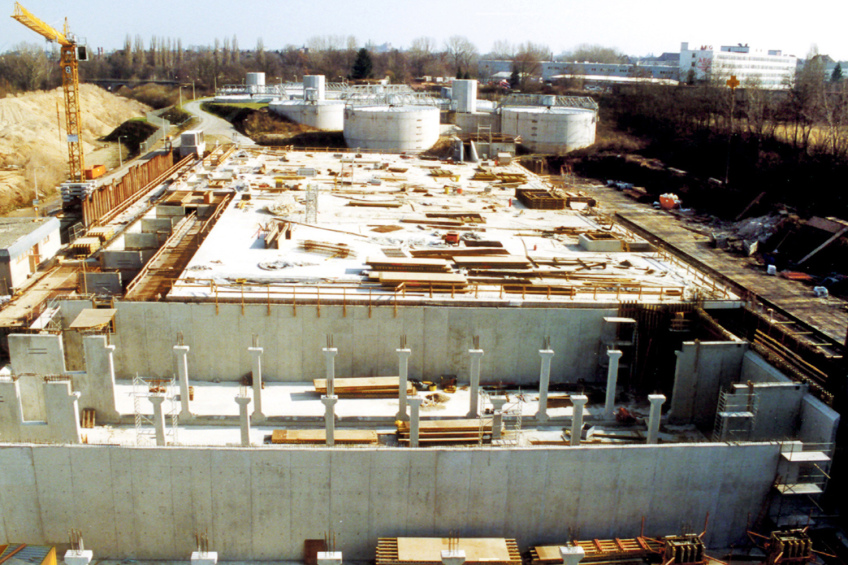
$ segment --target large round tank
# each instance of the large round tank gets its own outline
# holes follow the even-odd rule
[[[303,78],[304,100],[316,100],[320,101],[325,99],[325,75],[305,75]],[[314,93],[312,97],[307,96],[307,92],[311,89]]]
[[[506,107],[501,110],[501,133],[522,137],[522,144],[533,151],[547,153],[561,153],[589,146],[595,142],[596,119],[595,112],[589,109],[555,106],[551,107],[533,106],[520,107]]]
[[[427,150],[435,144],[439,137],[439,125],[440,113],[437,107],[429,106],[384,106],[347,106],[344,113],[344,137],[348,147],[397,152],[416,153]]]
[[[263,89],[265,85],[265,72],[250,72],[246,74],[246,84],[248,91],[252,93],[257,92]]]
[[[269,108],[272,112],[282,115],[295,122],[328,131],[342,131],[344,121],[344,102],[327,100],[306,101],[300,100],[273,101],[269,104]]]
[[[472,113],[476,111],[477,85],[477,80],[454,80],[452,86],[452,98],[456,104],[456,111],[463,113]]]

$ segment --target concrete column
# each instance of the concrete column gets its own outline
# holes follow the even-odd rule
[[[181,404],[180,419],[190,419],[192,416],[189,405],[189,382],[187,356],[190,348],[186,345],[175,345],[173,348],[177,358],[177,366],[178,370]]]
[[[248,350],[252,359],[252,381],[254,405],[254,409],[251,417],[254,421],[261,422],[266,419],[262,409],[262,372],[261,357],[264,349],[260,347],[249,347]]]
[[[502,435],[503,421],[503,407],[507,401],[506,396],[492,396],[490,399],[493,405],[494,419],[493,417],[492,438],[494,439],[500,439]]]
[[[538,351],[541,358],[540,382],[539,387],[539,406],[535,417],[539,423],[544,423],[548,421],[547,408],[547,400],[550,381],[550,371],[552,358],[555,351],[547,349]]]
[[[236,396],[235,400],[239,407],[241,442],[242,446],[250,446],[250,416],[248,412],[248,405],[251,401],[251,398],[247,396]]]
[[[155,430],[156,442],[157,446],[166,446],[165,425],[165,421],[162,407],[165,397],[156,393],[155,395],[148,396],[154,408],[154,413],[153,417]]]
[[[82,387],[81,408],[93,408],[96,412],[98,422],[109,423],[115,423],[119,422],[120,414],[116,411],[114,356],[115,346],[107,344],[106,337],[101,335],[83,337],[85,362],[86,384]]]
[[[656,395],[649,395],[648,399],[650,403],[650,411],[648,427],[647,440],[647,444],[654,444],[658,443],[658,438],[661,416],[661,412],[662,406],[666,400],[665,395],[654,394]]]
[[[477,418],[479,409],[479,393],[480,371],[481,360],[484,353],[483,349],[470,349],[469,353],[471,357],[470,382],[470,407],[467,418]]]
[[[417,395],[411,397],[408,399],[411,413],[410,422],[410,436],[409,447],[419,447],[420,425],[420,408],[423,398]]]
[[[47,422],[50,428],[50,435],[54,441],[64,443],[81,444],[79,407],[78,406],[79,392],[72,392],[70,380],[52,381],[44,383],[44,394]]]
[[[322,348],[325,357],[327,389],[327,396],[334,397],[334,378],[335,374],[334,367],[334,357],[338,354],[338,349],[333,347],[333,348]]]
[[[584,416],[584,406],[588,401],[588,397],[584,395],[571,395],[570,398],[573,405],[573,409],[571,435],[571,446],[580,446]]]
[[[93,550],[80,550],[68,549],[63,558],[66,565],[89,565],[93,558]]]
[[[342,565],[342,552],[338,551],[334,551],[330,552],[317,552],[317,565]]]
[[[441,560],[443,565],[463,565],[466,560],[466,555],[464,550],[456,549],[450,550],[441,550]]]
[[[334,435],[335,427],[335,418],[334,407],[338,400],[336,396],[325,395],[320,398],[325,407],[325,421],[326,441],[326,445],[331,446],[335,445]]]
[[[578,565],[585,555],[585,551],[580,545],[575,545],[573,546],[561,546],[560,551],[563,561],[563,565]]]
[[[619,363],[622,353],[620,350],[608,350],[607,354],[609,358],[605,407],[604,415],[608,418],[613,418],[615,409],[614,405],[617,382]]]
[[[409,417],[407,413],[407,397],[408,375],[408,361],[411,354],[411,349],[395,349],[399,359],[399,409],[395,419],[403,421],[408,421]]]

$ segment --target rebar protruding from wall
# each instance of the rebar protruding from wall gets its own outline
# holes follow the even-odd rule
[[[77,529],[70,529],[69,532],[69,541],[70,549],[75,552],[80,553],[85,550],[84,545],[83,537],[81,531]]]

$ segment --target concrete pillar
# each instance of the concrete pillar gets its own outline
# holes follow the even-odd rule
[[[620,350],[608,350],[607,354],[609,358],[605,407],[604,415],[608,418],[613,418],[615,410],[614,404],[617,382],[619,363],[622,353]]]
[[[191,565],[217,565],[218,557],[218,552],[199,551],[191,552]]]
[[[83,341],[85,361],[85,385],[82,389],[83,394],[80,401],[82,408],[93,408],[96,412],[98,422],[107,423],[115,423],[119,421],[120,415],[116,409],[114,357],[115,346],[107,344],[107,338],[101,335],[83,336]]]
[[[242,446],[250,446],[250,416],[248,412],[248,405],[251,401],[251,398],[247,396],[236,396],[235,400],[239,407],[241,442]]]
[[[470,382],[470,407],[467,418],[477,418],[479,409],[479,393],[480,371],[481,360],[484,353],[483,349],[470,349],[469,353],[471,357]]]
[[[325,421],[326,441],[326,445],[331,446],[335,445],[334,437],[335,425],[335,418],[334,407],[338,400],[336,396],[325,395],[320,398],[325,407]]]
[[[423,398],[417,395],[411,397],[408,399],[411,413],[410,422],[409,447],[419,447],[420,425],[420,408]]]
[[[571,435],[571,446],[580,446],[584,416],[584,406],[588,401],[588,397],[584,395],[571,395],[570,398],[573,405],[573,409]]]
[[[264,349],[260,347],[249,347],[248,350],[252,359],[252,382],[254,405],[254,409],[251,418],[257,422],[263,422],[266,418],[262,409],[262,372],[261,357]]]
[[[327,396],[334,397],[334,378],[335,374],[334,367],[334,357],[338,354],[338,349],[334,347],[330,348],[322,348],[325,357],[327,389]]]
[[[466,560],[466,555],[464,550],[456,549],[452,549],[450,550],[441,550],[441,560],[443,565],[463,565]]]
[[[408,421],[409,417],[407,413],[407,398],[408,376],[408,361],[412,350],[404,348],[405,349],[395,349],[399,359],[399,409],[395,419],[403,421]]]
[[[553,350],[548,349],[538,351],[541,358],[540,382],[539,387],[539,406],[535,417],[539,423],[544,423],[548,421],[547,408],[547,400],[550,381],[550,372],[552,357],[555,355]]]
[[[159,394],[150,395],[149,397],[154,409],[153,419],[155,428],[156,444],[158,446],[166,446],[165,423],[164,413],[162,407],[165,397]]]
[[[70,549],[65,552],[63,559],[66,565],[89,565],[93,558],[93,550],[78,550]]]
[[[342,565],[342,552],[338,551],[333,551],[331,552],[317,552],[317,565]]]
[[[502,435],[503,421],[503,407],[507,401],[506,396],[492,396],[490,399],[493,405],[493,410],[494,416],[493,420],[492,435],[492,439],[500,439]]]
[[[79,407],[78,406],[79,392],[72,392],[70,380],[44,382],[44,394],[47,422],[50,428],[50,435],[54,441],[64,443],[81,444]]]
[[[563,561],[563,565],[578,565],[585,555],[585,551],[580,545],[575,545],[573,546],[561,546],[560,551]]]
[[[190,419],[192,416],[189,405],[189,383],[188,370],[187,355],[190,348],[186,345],[175,345],[173,348],[177,358],[177,366],[178,370],[181,404],[180,419]]]
[[[650,403],[650,411],[648,427],[647,440],[647,444],[654,444],[658,443],[658,438],[661,416],[661,412],[662,406],[667,399],[664,395],[657,394],[653,395],[649,395],[648,399]]]

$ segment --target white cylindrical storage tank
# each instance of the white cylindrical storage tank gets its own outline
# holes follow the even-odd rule
[[[316,97],[315,100],[324,100],[326,91],[325,82],[325,75],[304,75],[303,80],[304,95],[308,89],[314,89],[316,93]],[[306,96],[304,96],[305,100]]]
[[[250,72],[246,74],[246,85],[249,92],[254,93],[264,89],[265,83],[265,72]]]
[[[501,132],[508,135],[521,136],[523,145],[536,152],[551,153],[563,153],[591,145],[595,142],[596,116],[594,110],[572,107],[554,106],[550,108],[538,106],[529,106],[525,107],[506,107],[501,110]]]
[[[438,141],[440,114],[438,108],[431,106],[383,106],[347,106],[344,112],[344,137],[348,147],[394,152],[416,153],[427,150]]]
[[[297,123],[328,131],[343,131],[344,113],[344,102],[328,100],[309,102],[298,100],[286,100],[269,103],[269,109],[273,112],[283,116]]]
[[[477,86],[477,80],[454,80],[452,86],[452,98],[456,103],[456,111],[464,113],[472,113],[476,111]]]

